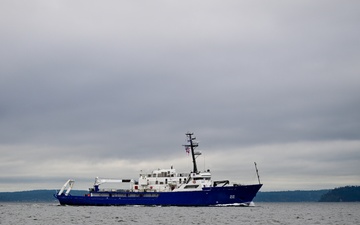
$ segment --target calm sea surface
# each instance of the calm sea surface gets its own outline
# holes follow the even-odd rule
[[[31,224],[49,225],[56,224],[84,224],[88,225],[133,224],[167,224],[165,225],[177,224],[268,224],[360,224],[360,203],[256,203],[256,205],[251,207],[147,207],[135,206],[113,207],[86,207],[60,206],[55,203],[0,203],[0,224],[12,225]]]

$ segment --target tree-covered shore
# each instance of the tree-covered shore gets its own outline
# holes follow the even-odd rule
[[[360,186],[347,186],[345,187],[341,187],[331,190],[322,196],[319,201],[322,202],[359,202],[360,200]]]
[[[255,198],[253,202],[360,202],[360,186],[344,186],[346,187],[341,187],[330,190],[315,190],[305,191],[303,190],[289,191],[259,192]],[[54,198],[55,190],[33,190],[29,191],[7,192],[0,192],[0,202],[56,202],[58,201]],[[73,195],[83,195],[88,191],[78,190],[72,190],[71,193]]]

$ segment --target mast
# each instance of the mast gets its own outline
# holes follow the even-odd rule
[[[198,172],[197,167],[195,155],[194,149],[197,147],[198,147],[198,143],[193,141],[197,139],[194,136],[193,138],[193,133],[188,132],[187,134],[186,132],[186,135],[188,138],[187,142],[189,143],[186,144],[182,146],[185,146],[186,148],[190,148],[193,162],[193,171],[191,172],[196,173]],[[196,155],[198,155],[201,153],[196,153]]]
[[[261,184],[259,175],[257,166],[256,162],[254,162],[257,176],[259,184]]]

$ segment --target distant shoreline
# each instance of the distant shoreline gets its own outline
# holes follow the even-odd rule
[[[315,190],[278,191],[260,192],[257,195],[254,200],[254,202],[353,202],[360,201],[360,186],[347,186],[333,189]],[[53,195],[56,193],[56,190],[30,190],[28,191],[0,192],[0,202],[23,202],[21,203],[30,202],[57,202]],[[70,192],[74,195],[83,195],[88,192],[84,190],[73,190]]]

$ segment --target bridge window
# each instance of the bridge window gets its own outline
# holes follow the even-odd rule
[[[187,187],[186,185],[184,189],[194,189],[198,187],[200,185],[187,185]]]

